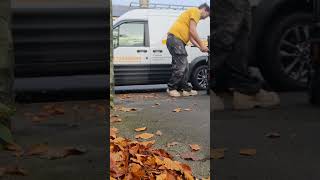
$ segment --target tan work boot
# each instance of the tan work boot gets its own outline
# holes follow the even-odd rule
[[[256,100],[256,96],[251,96],[237,92],[236,90],[233,94],[233,108],[236,110],[243,110],[252,109],[258,106],[258,102]]]
[[[184,91],[182,92],[182,96],[194,96],[198,95],[198,92],[196,90],[193,90],[189,91]]]
[[[211,105],[211,109],[214,111],[221,111],[225,109],[224,103],[222,99],[218,96],[211,90],[210,91],[210,96],[212,104]]]
[[[176,90],[171,90],[167,89],[167,94],[168,92],[169,96],[174,97],[179,97],[182,95]]]
[[[256,101],[258,102],[258,106],[261,107],[269,107],[276,106],[280,104],[280,99],[277,93],[273,92],[269,92],[262,89],[263,90],[260,90],[258,94],[256,96]]]
[[[255,95],[251,96],[243,94],[238,92],[234,92],[233,103],[234,109],[239,110],[254,109],[252,108],[259,107],[264,107],[262,108],[272,107],[280,104],[280,99],[278,95],[274,92],[268,92],[262,89]]]

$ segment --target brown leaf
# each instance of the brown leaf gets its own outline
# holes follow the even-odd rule
[[[167,147],[170,147],[175,146],[179,144],[178,142],[171,142],[173,143],[169,143],[168,142]]]
[[[129,171],[131,172],[133,176],[138,177],[143,177],[145,174],[144,170],[142,169],[141,165],[135,163],[131,163],[129,167]]]
[[[199,151],[201,149],[199,145],[197,144],[189,144],[190,147],[192,151]]]
[[[162,134],[162,133],[159,129],[155,134],[159,136],[163,135]]]
[[[45,112],[42,112],[38,113],[34,116],[32,118],[32,122],[38,123],[44,121],[48,120],[48,119],[50,115],[50,114]]]
[[[70,147],[66,147],[64,148],[53,148],[49,149],[49,150],[44,157],[45,157],[51,160],[65,158],[69,156],[76,155],[80,155],[86,153],[86,149],[80,148]]]
[[[271,138],[279,138],[280,136],[280,134],[276,132],[269,132],[271,133],[267,133],[266,136],[266,137]]]
[[[150,147],[155,144],[155,140],[151,141],[141,142],[138,143],[146,147]]]
[[[149,139],[155,136],[154,135],[154,134],[147,133],[143,133],[143,134],[136,135],[135,138],[137,139],[141,138],[142,139]]]
[[[183,152],[185,153],[180,153],[180,157],[183,159],[188,160],[197,161],[202,160],[196,156],[193,152]]]
[[[56,115],[61,115],[65,114],[65,110],[61,107],[55,107],[54,110],[55,111],[51,114]]]
[[[48,144],[34,144],[36,145],[32,145],[28,150],[27,148],[25,155],[27,156],[42,155],[43,155],[47,153],[49,149]]]
[[[167,180],[167,173],[164,173],[156,176],[156,180]]]
[[[136,128],[135,131],[138,132],[144,131],[148,128],[146,127],[142,127],[140,128]]]
[[[240,155],[247,156],[255,156],[257,152],[256,153],[256,149],[250,148],[243,148],[245,149],[240,149]]]
[[[181,168],[180,164],[175,161],[172,160],[168,158],[164,158],[163,163],[164,163],[164,167],[165,167],[170,170],[180,171],[181,169]]]
[[[17,144],[13,143],[11,144],[7,144],[4,148],[5,150],[10,151],[16,152],[19,151],[23,151],[23,149],[21,148],[22,147]]]
[[[122,122],[122,119],[117,115],[111,115],[110,118],[110,122],[113,123],[118,122]]]
[[[11,175],[24,176],[28,175],[28,172],[24,169],[20,167],[17,165],[10,165],[12,166],[0,167],[0,177],[6,174],[7,175]]]
[[[130,108],[122,107],[118,110],[124,112],[133,112],[138,110],[135,108]]]
[[[110,137],[114,138],[114,139],[118,136],[116,134],[118,133],[118,129],[116,128],[111,128],[110,131]]]
[[[181,108],[177,108],[172,111],[174,112],[182,112],[182,109]]]
[[[224,158],[224,154],[226,150],[225,148],[214,148],[216,149],[211,149],[210,153],[210,157],[213,159],[222,159]]]
[[[14,152],[14,155],[18,157],[20,157],[24,152],[21,146],[17,145],[19,144],[11,143],[13,144],[7,144],[4,148],[5,150]]]

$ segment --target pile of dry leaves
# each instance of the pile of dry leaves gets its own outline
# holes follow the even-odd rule
[[[143,142],[133,141],[121,137],[117,137],[118,130],[115,128],[110,128],[110,180],[119,179],[139,179],[162,180],[177,180],[181,179],[191,180],[195,179],[192,174],[191,168],[187,165],[173,160],[173,157],[167,152],[165,150],[152,148],[152,145],[156,142],[154,141]]]

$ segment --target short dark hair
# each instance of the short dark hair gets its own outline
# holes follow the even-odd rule
[[[202,4],[197,8],[201,9],[205,9],[205,11],[210,12],[210,6],[206,3]]]

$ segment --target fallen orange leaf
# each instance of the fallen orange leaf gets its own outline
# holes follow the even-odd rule
[[[110,118],[110,122],[113,123],[118,122],[122,122],[122,119],[117,115],[111,115]]]
[[[2,177],[4,175],[13,175],[24,176],[28,175],[28,172],[24,169],[20,167],[17,165],[9,165],[11,166],[0,167],[0,177]]]
[[[197,144],[189,144],[189,145],[193,152],[194,151],[199,151],[201,149],[199,145]]]
[[[155,145],[155,140],[151,141],[141,142],[138,143],[141,144],[146,147],[151,147],[154,143]]]
[[[224,158],[224,154],[226,150],[225,148],[213,148],[215,149],[211,149],[210,153],[210,157],[213,159],[222,159]]]
[[[177,108],[172,111],[174,112],[182,112],[182,109],[181,108]]]
[[[135,131],[138,132],[144,131],[148,128],[146,127],[142,127],[140,128],[136,128]]]
[[[154,134],[147,133],[143,133],[143,134],[136,135],[135,138],[137,139],[141,138],[142,139],[149,139],[155,136],[154,135]]]
[[[26,152],[25,155],[29,156],[38,155],[42,155],[48,152],[49,149],[48,144],[34,144],[36,145],[32,145]]]
[[[162,133],[159,129],[155,134],[159,136],[163,135],[162,134]]]
[[[240,155],[247,156],[255,156],[257,152],[256,153],[256,149],[250,148],[243,148],[245,149],[240,149]]]
[[[179,155],[182,159],[196,161],[202,160],[200,158],[196,156],[197,155],[192,152],[183,152],[185,153],[180,153]]]

